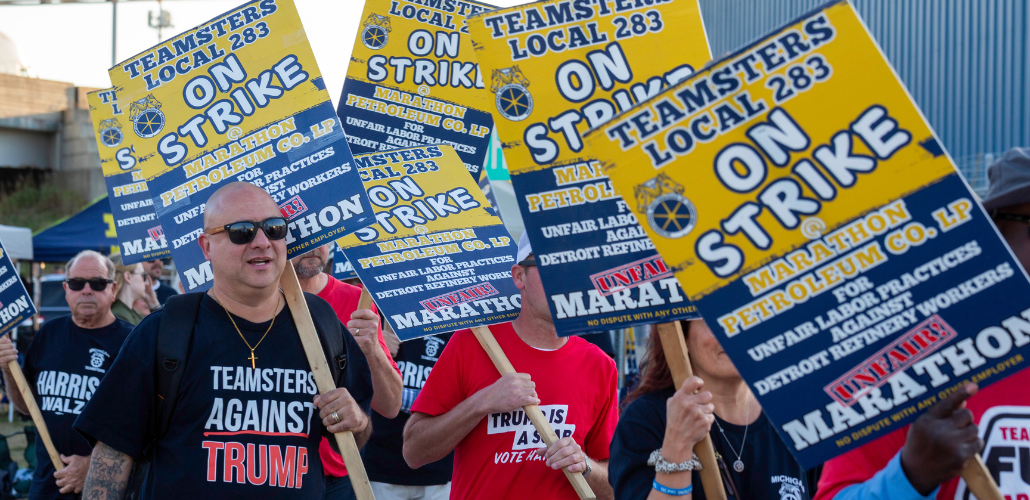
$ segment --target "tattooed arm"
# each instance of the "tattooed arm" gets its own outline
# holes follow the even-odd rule
[[[82,500],[120,500],[124,498],[132,469],[133,461],[129,455],[120,452],[103,443],[98,441],[94,448],[82,495]]]

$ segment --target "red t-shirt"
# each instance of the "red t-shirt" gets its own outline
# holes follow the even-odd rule
[[[522,341],[509,323],[490,326],[497,341],[517,371],[531,376],[541,403],[540,407],[559,437],[572,436],[590,458],[603,461],[609,457],[609,446],[617,424],[617,375],[614,362],[596,346],[577,337],[570,337],[564,346],[554,351],[537,350]],[[543,459],[535,455],[534,450],[545,446],[522,410],[487,415],[455,448],[451,499],[578,499],[577,495],[562,471],[548,468]],[[439,417],[472,395],[497,381],[501,375],[469,329],[456,332],[448,343],[414,403],[411,411]]]
[[[357,308],[362,288],[344,283],[328,275],[328,283],[318,295],[332,306],[339,318],[345,325],[351,319],[351,315]],[[319,453],[322,461],[325,474],[336,477],[343,477],[347,475],[347,470],[341,456],[332,450],[327,439],[323,438],[319,447]],[[398,368],[392,357],[386,344],[380,327],[378,331],[378,340],[389,361],[394,369]],[[377,312],[374,303],[370,310]]]
[[[1006,500],[1026,500],[1030,494],[1030,478],[1020,472],[1030,470],[1030,439],[1027,434],[1030,422],[1030,368],[982,389],[967,401],[967,407],[972,411],[980,433],[986,444],[982,457],[989,470],[998,482],[1000,490]],[[886,465],[903,448],[908,430],[907,426],[866,445],[826,462],[819,483],[815,500],[830,500],[844,487],[868,480]],[[959,477],[943,484],[937,495],[938,500],[967,499],[965,482]]]

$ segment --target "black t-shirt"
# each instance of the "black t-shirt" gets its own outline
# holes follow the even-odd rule
[[[251,368],[250,352],[223,308],[207,294],[203,297],[169,430],[155,443],[149,498],[282,498],[322,498],[325,486],[318,448],[324,429],[312,400],[318,391],[288,307],[275,317],[273,327],[255,351],[257,370]],[[156,409],[155,372],[156,335],[164,309],[148,316],[135,329],[116,358],[105,383],[75,423],[75,428],[93,442],[98,440],[138,460],[153,438]],[[345,332],[349,363],[336,384],[344,386],[367,413],[372,397],[371,377],[366,360],[350,334]],[[257,345],[270,323],[254,323],[232,316],[250,345]]]
[[[363,452],[365,468],[371,481],[408,486],[441,485],[451,481],[453,470],[453,450],[447,457],[417,469],[411,469],[404,460],[402,454],[404,426],[410,417],[410,408],[451,336],[447,335],[430,336],[403,342],[400,346],[395,360],[401,373],[403,384],[402,409],[395,419],[388,419],[373,411],[373,433]]]
[[[580,334],[579,336],[583,339],[595,345],[599,348],[606,354],[614,360],[616,352],[609,332],[603,332]]]
[[[34,385],[33,392],[56,450],[61,454],[87,456],[92,453],[88,441],[75,431],[71,425],[94,394],[111,365],[121,346],[134,326],[118,318],[108,326],[94,329],[85,329],[75,325],[71,316],[63,316],[46,322],[35,336],[26,353],[23,371],[28,382]],[[60,494],[53,475],[56,470],[38,433],[35,442],[37,463],[29,493],[30,499],[75,499],[75,494]]]
[[[757,420],[748,426],[741,459],[745,466],[743,473],[734,472],[732,466],[744,438],[744,426],[730,424],[716,417],[727,435],[725,439],[714,424],[710,433],[716,452],[722,456],[743,499],[809,500],[812,493],[807,475],[788,450],[763,412]],[[656,475],[654,467],[646,465],[651,453],[662,446],[665,434],[666,400],[674,394],[672,387],[650,393],[641,397],[624,410],[610,447],[609,479],[618,500],[644,500],[649,494]],[[699,473],[694,471],[692,478],[694,500],[706,499]],[[727,444],[727,437],[734,451]]]

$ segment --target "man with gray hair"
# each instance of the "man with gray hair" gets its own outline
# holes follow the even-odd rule
[[[35,444],[37,461],[29,494],[32,499],[74,499],[82,490],[90,462],[91,448],[87,440],[73,429],[73,422],[99,385],[133,326],[111,314],[111,306],[116,296],[114,277],[115,267],[111,260],[98,252],[87,250],[78,254],[68,262],[64,290],[72,314],[47,321],[36,335],[26,353],[23,371],[42,413],[54,445],[64,463],[64,468],[57,472],[38,433]],[[6,387],[16,388],[8,363],[18,359],[18,353],[8,336],[0,339],[0,363]],[[23,414],[29,413],[19,390],[6,391],[13,405]]]

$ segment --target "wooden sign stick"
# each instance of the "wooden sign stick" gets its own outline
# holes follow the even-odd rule
[[[508,373],[515,373],[515,370],[488,327],[473,327],[472,331],[502,376]],[[523,409],[548,448],[559,439],[556,434],[537,405],[527,405]],[[563,468],[564,473],[581,500],[596,500],[596,497],[582,473],[573,473]]]
[[[677,391],[688,377],[693,376],[692,368],[688,357],[688,351],[685,341],[685,336],[679,321],[658,324],[657,328],[662,344],[667,363]],[[723,500],[727,499],[724,487],[715,456],[714,448],[710,435],[706,434],[703,440],[695,445],[694,450],[703,466],[700,473],[702,483],[706,497],[710,499]]]
[[[370,309],[373,304],[373,300],[367,288],[363,286],[362,289],[357,308],[357,310]]]
[[[11,361],[8,366],[24,402],[28,409],[39,436],[43,442],[54,467],[58,471],[63,469],[65,465],[53,444],[46,424],[32,392],[31,387],[25,377],[21,368],[16,361]]]
[[[280,280],[280,284],[284,292],[289,309],[297,327],[301,341],[320,394],[324,394],[337,388],[316,331],[292,262],[287,261],[286,266]],[[348,472],[357,500],[375,500],[355,439],[351,431],[334,434],[341,455]]]
[[[978,500],[1005,500],[996,483],[983,462],[981,456],[978,452],[968,463],[961,473],[962,478],[966,481],[968,489]]]

